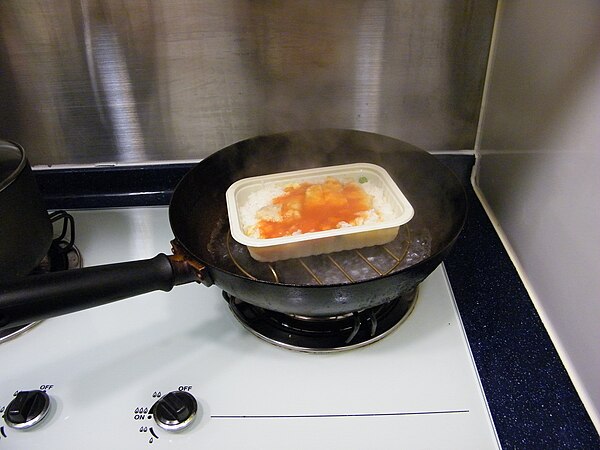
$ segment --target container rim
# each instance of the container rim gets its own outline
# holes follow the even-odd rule
[[[15,142],[6,140],[0,139],[0,153],[5,149],[16,150],[20,156],[20,160],[18,165],[15,170],[11,172],[8,176],[3,179],[0,179],[0,191],[2,191],[12,184],[18,177],[27,165],[27,160],[24,148]]]

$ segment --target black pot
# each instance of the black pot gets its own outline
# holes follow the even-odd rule
[[[30,166],[23,148],[16,143],[0,140],[0,281],[27,275],[38,265],[47,253],[52,242],[52,227],[50,219],[44,206]]]

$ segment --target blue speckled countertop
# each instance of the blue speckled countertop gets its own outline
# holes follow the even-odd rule
[[[445,264],[499,437],[503,448],[530,449],[600,449],[600,439],[511,261],[471,186],[469,180],[474,157],[467,155],[435,155],[462,179],[468,197],[469,211],[465,228]],[[193,166],[188,163],[156,166],[35,170],[36,178],[49,209],[95,208],[152,205],[167,205],[177,181]]]

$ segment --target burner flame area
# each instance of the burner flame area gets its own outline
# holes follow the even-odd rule
[[[286,314],[268,310],[252,305],[223,292],[224,297],[237,320],[249,331],[258,337],[272,344],[291,350],[313,353],[322,353],[342,351],[358,348],[380,340],[389,334],[407,318],[414,308],[417,298],[417,289],[380,306],[333,317],[312,317]]]

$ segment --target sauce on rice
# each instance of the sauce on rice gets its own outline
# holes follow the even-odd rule
[[[274,198],[271,205],[263,208],[256,214],[259,219],[256,225],[261,238],[272,238],[310,232],[323,231],[342,227],[359,225],[365,222],[373,206],[373,198],[356,182],[342,182],[329,176],[323,183],[299,183],[284,187],[284,193]]]

